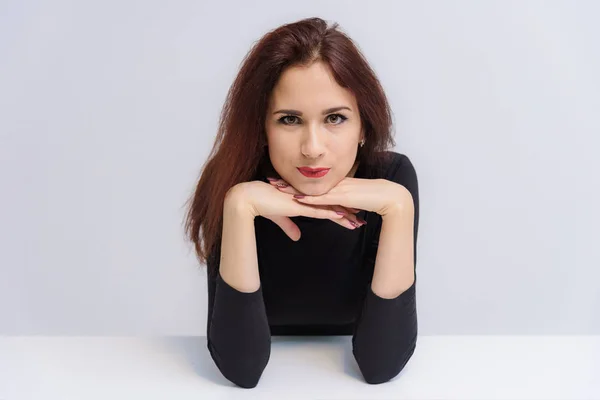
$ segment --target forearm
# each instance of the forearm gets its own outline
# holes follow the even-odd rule
[[[386,206],[381,211],[381,228],[367,252],[368,267],[373,269],[373,274],[353,336],[353,353],[366,381],[370,383],[381,383],[389,380],[398,375],[411,358],[416,348],[418,329],[415,280],[416,251],[416,238],[419,220],[418,195],[418,186],[414,169],[409,160],[405,159],[405,169],[399,168],[392,180],[398,185]]]
[[[382,216],[382,224],[371,286],[374,293],[385,299],[393,299],[411,287],[415,279],[414,270],[414,208],[407,207]]]
[[[241,292],[247,293],[256,291],[260,286],[260,281],[257,257],[254,217],[249,211],[241,194],[232,192],[226,198],[224,203],[220,266],[220,272],[222,279],[232,287]]]
[[[215,363],[225,377],[239,386],[249,388],[256,386],[270,358],[271,336],[260,284],[258,271],[253,217],[247,213],[243,203],[227,199],[224,206],[224,218],[219,267],[219,274],[208,278],[209,304],[207,330],[208,348]]]

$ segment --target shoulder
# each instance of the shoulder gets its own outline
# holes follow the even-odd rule
[[[405,154],[392,151],[386,151],[384,155],[384,161],[380,176],[377,178],[382,178],[399,184],[407,188],[413,197],[414,201],[418,203],[418,180],[416,170],[411,159]]]
[[[416,180],[416,171],[411,159],[405,154],[392,151],[386,151],[383,155],[384,162],[379,178],[391,180],[401,184],[400,180]]]

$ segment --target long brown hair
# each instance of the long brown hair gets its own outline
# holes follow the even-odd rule
[[[359,148],[357,159],[360,163],[374,165],[381,161],[387,150],[395,146],[391,131],[392,125],[392,113],[383,89],[375,74],[358,48],[350,38],[338,28],[338,22],[328,27],[327,22],[319,18],[309,18],[281,26],[267,33],[253,46],[244,59],[238,74],[230,88],[222,109],[216,138],[207,160],[203,165],[195,191],[188,201],[189,206],[185,221],[186,236],[194,244],[197,257],[200,263],[206,264],[210,256],[219,252],[222,227],[223,203],[227,191],[236,184],[251,180],[260,164],[269,155],[266,147],[265,119],[270,95],[284,69],[291,66],[307,66],[316,61],[321,61],[328,64],[337,83],[352,92],[356,98],[365,134],[365,145]]]

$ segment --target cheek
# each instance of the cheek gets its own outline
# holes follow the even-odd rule
[[[286,162],[284,161],[290,159],[290,145],[285,143],[281,141],[274,140],[269,143],[269,154],[274,165],[277,164],[281,166]]]
[[[285,146],[281,143],[273,142],[275,143],[269,143],[268,151],[270,160],[273,167],[277,172],[281,176],[287,175],[286,172],[290,167],[290,162],[291,158],[286,151],[287,146]]]
[[[275,126],[269,126],[268,130],[266,135],[268,140],[269,146],[278,149],[284,149],[286,146],[286,132],[282,131]]]
[[[299,150],[299,144],[296,144],[289,136],[281,135],[272,135],[269,139],[268,148],[269,154],[274,165],[277,163],[280,168],[290,164],[295,164],[298,158]]]
[[[336,144],[336,155],[339,161],[343,163],[349,162],[353,162],[357,154],[358,150],[358,140],[354,141],[355,140],[350,140],[344,139],[346,140],[341,141]]]

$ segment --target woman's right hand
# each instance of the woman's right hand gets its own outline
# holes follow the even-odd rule
[[[328,219],[340,223],[337,221],[344,219],[344,215],[337,212],[330,206],[312,205],[303,204],[294,200],[289,194],[280,191],[271,184],[260,181],[241,182],[232,188],[226,196],[234,198],[238,206],[247,207],[252,217],[261,216],[272,221],[280,227],[292,240],[296,241],[300,239],[301,233],[299,227],[288,217],[299,216],[303,216],[320,219]]]

